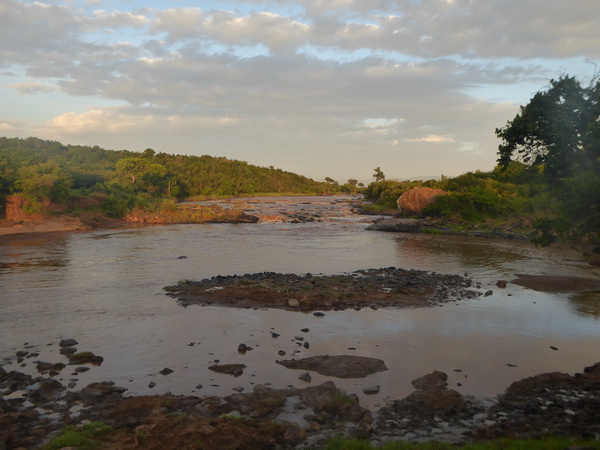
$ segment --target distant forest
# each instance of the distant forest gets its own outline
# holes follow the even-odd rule
[[[339,191],[341,187],[336,182],[319,182],[303,176],[271,167],[266,168],[223,157],[176,155],[156,152],[150,148],[141,153],[124,150],[115,151],[94,147],[63,144],[31,137],[25,139],[0,137],[0,199],[10,194],[20,193],[31,199],[34,210],[38,201],[48,198],[57,203],[66,202],[71,196],[104,196],[103,208],[108,215],[120,217],[133,207],[143,207],[157,198],[187,198],[199,196],[233,196],[262,193],[316,194]]]

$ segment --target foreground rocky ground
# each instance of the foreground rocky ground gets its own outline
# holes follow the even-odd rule
[[[370,411],[360,406],[358,398],[340,391],[332,381],[305,388],[274,389],[258,384],[251,393],[240,393],[225,397],[161,396],[125,397],[126,390],[109,382],[92,384],[79,391],[71,391],[48,373],[35,377],[15,371],[7,372],[0,367],[0,448],[37,448],[65,426],[94,422],[106,423],[115,429],[101,439],[108,448],[196,448],[203,449],[226,448],[250,449],[261,448],[320,448],[329,437],[344,435],[370,440],[374,444],[397,440],[420,442],[433,440],[458,443],[506,437],[529,438],[551,434],[600,439],[600,362],[573,376],[560,373],[543,374],[513,383],[496,401],[486,404],[447,388],[446,373],[435,371],[413,381],[414,392],[405,398],[389,402],[378,411]]]

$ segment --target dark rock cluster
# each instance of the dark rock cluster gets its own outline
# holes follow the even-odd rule
[[[325,310],[341,310],[349,308],[407,307],[430,306],[449,301],[461,299],[471,299],[480,296],[480,292],[469,289],[473,284],[470,278],[457,275],[449,275],[417,270],[407,270],[393,267],[376,269],[361,270],[351,273],[327,276],[307,274],[303,275],[268,272],[242,275],[218,276],[198,281],[189,281],[165,288],[169,295],[179,299],[184,306],[194,303],[203,304],[214,304],[237,307],[268,307],[302,311]]]

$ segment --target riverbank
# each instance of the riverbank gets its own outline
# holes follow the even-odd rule
[[[67,425],[73,430],[93,426],[103,430],[94,439],[109,448],[200,448],[323,448],[329,439],[340,436],[369,440],[374,446],[393,441],[416,442],[438,441],[459,444],[504,438],[527,439],[548,436],[568,436],[600,441],[600,422],[597,412],[600,407],[600,362],[576,374],[546,373],[515,382],[502,394],[492,401],[483,402],[448,387],[447,374],[436,370],[412,381],[414,391],[405,398],[391,400],[378,410],[371,411],[362,407],[357,397],[341,391],[333,381],[303,388],[273,389],[257,380],[252,392],[219,397],[175,396],[171,395],[127,397],[125,388],[111,382],[93,383],[79,391],[69,390],[58,378],[65,364],[38,364],[39,376],[34,377],[15,371],[7,372],[0,367],[0,447],[5,448],[36,448],[46,443]],[[63,440],[52,449],[82,444]],[[79,362],[72,376],[90,368]],[[19,353],[22,359],[36,357],[23,349]],[[309,372],[299,375],[310,381]]]

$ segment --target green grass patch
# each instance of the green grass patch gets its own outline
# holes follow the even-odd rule
[[[402,441],[389,442],[377,447],[373,446],[367,440],[356,440],[343,437],[332,438],[327,444],[326,450],[429,450],[454,450],[458,449],[465,450],[561,450],[573,446],[579,446],[600,449],[600,441],[594,440],[585,440],[577,438],[561,437],[547,437],[539,439],[520,440],[506,439],[502,439],[484,443],[458,445],[436,442],[418,443],[400,442]]]
[[[103,423],[97,422],[86,424],[79,428],[74,426],[66,426],[57,436],[53,437],[49,443],[44,446],[44,450],[58,450],[65,447],[73,447],[79,450],[93,450],[103,448],[101,440],[111,435],[114,431],[112,427]]]

